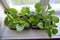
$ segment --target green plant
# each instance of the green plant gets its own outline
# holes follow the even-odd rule
[[[23,31],[25,28],[30,28],[30,24],[33,24],[31,26],[35,28],[45,29],[49,37],[51,38],[52,34],[56,34],[58,32],[56,23],[60,22],[59,21],[59,18],[55,16],[54,17],[55,11],[53,10],[51,10],[51,8],[50,4],[47,5],[46,10],[42,7],[40,3],[36,3],[35,6],[36,12],[30,12],[30,9],[27,7],[23,7],[19,13],[16,9],[12,8],[8,9],[4,11],[7,16],[4,21],[4,25],[9,26],[7,27],[15,29],[19,32]]]
[[[5,10],[5,14],[8,16],[5,18],[4,24],[10,28],[16,29],[16,30],[20,32],[21,31],[26,27],[27,28],[29,28],[29,24],[24,18],[20,18],[19,14],[17,10],[13,8],[12,8]]]

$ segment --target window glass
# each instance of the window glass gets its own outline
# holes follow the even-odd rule
[[[35,2],[40,2],[40,0],[11,0],[11,3],[14,5],[31,5],[37,3]],[[53,4],[60,4],[60,0],[50,0],[50,3]]]
[[[40,0],[7,0],[8,4],[9,2],[9,7],[11,7],[15,8],[19,10],[21,10],[21,8],[26,6],[30,7],[30,10],[34,10],[35,9],[34,6],[35,3],[40,2]],[[51,5],[52,9],[56,10],[60,10],[60,0],[50,0],[50,2],[49,2]]]
[[[60,0],[50,0],[50,3],[53,4],[60,4]]]
[[[31,5],[37,3],[35,2],[40,2],[40,0],[11,0],[12,4],[15,5]]]

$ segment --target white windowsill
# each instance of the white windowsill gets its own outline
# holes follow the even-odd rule
[[[11,30],[3,25],[5,27],[2,37],[2,39],[32,39],[45,38],[49,38],[46,32],[44,31],[46,30],[32,30],[34,29],[25,30],[19,33],[20,32],[16,32],[16,30]],[[58,33],[57,34],[52,36],[52,38],[60,38],[60,22],[57,24],[58,28]],[[60,15],[55,15],[58,16],[60,19]]]

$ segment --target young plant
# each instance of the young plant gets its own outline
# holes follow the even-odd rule
[[[59,21],[59,18],[56,16],[54,16],[55,12],[54,10],[51,10],[51,8],[50,4],[47,5],[46,10],[43,9],[40,3],[38,3],[35,5],[36,13],[40,15],[37,15],[41,17],[39,18],[43,20],[40,20],[38,24],[36,25],[41,29],[45,29],[49,37],[51,38],[52,34],[56,34],[58,31],[56,23],[60,22]],[[50,10],[50,11],[49,12],[49,10]]]
[[[56,23],[60,22],[59,21],[59,18],[56,16],[54,16],[55,12],[54,10],[51,10],[51,8],[50,4],[47,5],[46,10],[44,9],[40,3],[36,3],[35,6],[35,8],[36,12],[30,12],[30,9],[27,7],[22,7],[21,11],[19,13],[16,9],[12,8],[5,10],[5,13],[7,16],[4,21],[4,25],[8,26],[10,28],[15,29],[19,32],[23,31],[25,28],[30,28],[31,25],[33,27],[31,28],[36,28],[45,29],[49,37],[51,38],[53,34],[55,35],[58,31]]]
[[[24,30],[24,28],[29,28],[29,23],[25,20],[23,19],[25,18],[20,18],[19,15],[18,11],[16,9],[12,8],[8,9],[4,11],[7,16],[4,21],[4,25],[7,26],[12,29],[15,29],[20,32]],[[25,12],[26,14],[26,11],[29,12],[27,11],[28,9],[27,7]]]

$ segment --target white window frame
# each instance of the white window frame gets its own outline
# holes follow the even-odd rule
[[[6,0],[7,4],[8,2],[9,7],[12,7],[13,6],[10,0]]]
[[[6,9],[10,8],[10,6],[8,0],[1,0],[4,5],[4,6]]]

